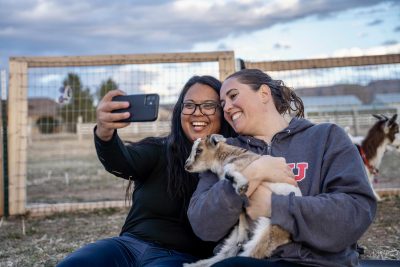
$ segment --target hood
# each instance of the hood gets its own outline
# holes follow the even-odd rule
[[[272,140],[273,142],[276,140],[282,140],[294,134],[305,130],[315,125],[315,124],[305,119],[301,118],[293,118],[290,122],[288,127],[279,132],[275,134]],[[241,143],[247,143],[247,145],[249,145],[259,147],[265,147],[267,143],[262,140],[255,138],[251,136],[242,136],[240,135],[236,138],[239,139]]]

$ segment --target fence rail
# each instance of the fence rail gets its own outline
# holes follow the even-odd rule
[[[133,123],[127,127],[118,130],[118,135],[121,136],[139,137],[144,136],[161,136],[165,135],[169,133],[172,124],[168,121],[156,121],[154,122]],[[83,138],[88,136],[93,137],[93,130],[95,126],[95,123],[77,123],[77,136],[78,140],[82,140]]]
[[[388,64],[395,64],[400,63],[400,54],[392,54],[388,55],[367,56],[359,57],[332,58],[318,59],[298,60],[280,61],[262,61],[258,62],[248,61],[244,61],[247,68],[252,68],[261,69],[267,71],[279,71],[292,70],[309,69],[332,68],[340,67],[359,66],[377,65]]]

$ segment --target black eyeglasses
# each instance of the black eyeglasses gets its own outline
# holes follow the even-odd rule
[[[185,102],[181,103],[181,110],[182,114],[186,115],[190,115],[194,114],[197,108],[198,107],[200,111],[203,115],[214,115],[216,111],[220,106],[218,103],[212,102],[205,102],[200,104],[196,104],[192,102]]]

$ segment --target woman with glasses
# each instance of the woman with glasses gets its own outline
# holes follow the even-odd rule
[[[270,218],[271,224],[279,226],[290,233],[292,242],[278,247],[270,258],[260,259],[241,256],[229,258],[213,265],[217,267],[232,267],[236,266],[263,267],[318,266],[324,267],[359,266],[358,260],[357,241],[372,223],[376,210],[376,200],[367,179],[363,164],[357,150],[341,127],[331,123],[315,124],[302,118],[304,113],[304,107],[300,98],[280,80],[275,80],[261,70],[253,69],[244,69],[229,76],[223,83],[220,93],[220,98],[225,118],[240,136],[228,140],[231,144],[244,148],[259,154],[285,158],[296,174],[296,180],[303,196],[273,194],[266,184],[262,183],[258,186],[252,186],[253,181],[248,185],[256,191],[248,191],[248,203],[230,189],[231,185],[209,172],[201,174],[198,186],[191,200],[188,211],[188,216],[195,233],[205,241],[218,241],[224,238],[236,223],[242,210],[246,208],[248,215],[253,219],[264,217]]]
[[[193,233],[186,214],[190,199],[198,183],[198,175],[187,173],[184,169],[184,163],[190,153],[193,140],[215,133],[220,133],[227,137],[233,136],[233,131],[223,118],[219,99],[220,81],[210,76],[194,76],[184,85],[172,114],[171,132],[167,137],[147,138],[137,143],[124,144],[118,136],[117,129],[125,127],[130,123],[117,122],[130,116],[129,114],[119,113],[112,113],[113,110],[126,108],[128,103],[111,101],[112,97],[125,94],[117,89],[105,95],[97,108],[97,123],[94,136],[97,153],[101,162],[109,172],[119,177],[129,180],[128,189],[134,181],[134,187],[131,197],[132,205],[119,236],[105,239],[87,245],[67,256],[58,267],[75,266],[180,266],[185,263],[211,256],[215,242],[203,242]],[[285,180],[292,180],[291,174],[287,172],[287,166],[279,159],[269,157],[254,163],[275,166],[274,178]]]

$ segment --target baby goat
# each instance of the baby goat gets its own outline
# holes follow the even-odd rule
[[[241,173],[250,163],[260,158],[261,156],[245,149],[229,145],[225,141],[227,140],[221,135],[214,134],[203,139],[198,139],[194,142],[191,153],[185,164],[185,169],[189,172],[201,172],[209,170],[217,174],[220,179],[229,179],[238,194],[244,196],[248,188],[248,180]],[[270,219],[265,217],[258,218],[255,222],[251,220],[244,209],[239,218],[239,222],[234,228],[229,236],[224,241],[222,248],[214,257],[196,262],[191,264],[185,264],[186,267],[204,267],[209,266],[226,258],[238,255],[257,258],[261,258],[270,257],[275,249],[279,246],[290,242],[290,234],[277,225],[271,225]],[[274,193],[287,195],[293,191],[297,196],[302,196],[299,188],[286,183],[274,183],[270,182],[268,186]]]

